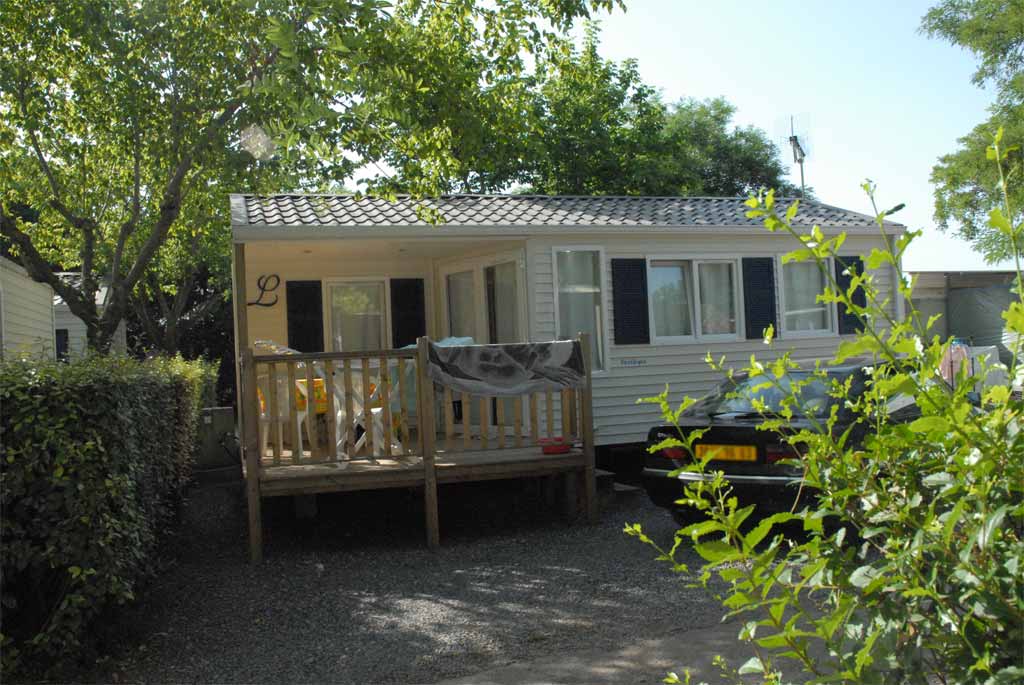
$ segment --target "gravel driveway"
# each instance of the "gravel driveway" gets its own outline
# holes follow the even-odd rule
[[[619,493],[604,502],[599,525],[568,525],[529,482],[444,486],[440,492],[442,547],[433,553],[424,548],[421,500],[416,493],[399,491],[321,496],[316,520],[296,521],[290,499],[269,500],[265,506],[265,562],[257,567],[246,563],[243,511],[238,490],[208,487],[194,491],[172,560],[162,577],[148,586],[114,631],[121,641],[120,654],[96,680],[128,682],[253,683],[429,683],[523,660],[584,650],[617,648],[679,628],[713,625],[720,615],[712,598],[652,559],[653,553],[621,532],[623,523],[640,521],[655,540],[670,541],[675,526],[667,513],[652,506],[642,492]],[[698,563],[693,554],[685,559],[694,569]]]

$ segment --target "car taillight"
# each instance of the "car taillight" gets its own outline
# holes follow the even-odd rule
[[[775,463],[782,460],[800,458],[801,455],[800,450],[793,446],[785,443],[779,444],[770,444],[765,446],[765,455],[767,463]]]
[[[683,448],[679,447],[669,447],[661,450],[661,454],[665,457],[680,465],[686,460],[686,454]]]

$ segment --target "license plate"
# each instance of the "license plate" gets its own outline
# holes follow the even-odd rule
[[[713,460],[724,461],[756,461],[757,457],[757,450],[756,446],[748,445],[730,445],[698,444],[696,447],[696,455],[698,459],[702,459],[710,455]]]

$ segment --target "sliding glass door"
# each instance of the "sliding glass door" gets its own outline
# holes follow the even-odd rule
[[[471,337],[476,344],[510,343],[523,341],[520,271],[520,261],[513,258],[504,259],[492,257],[462,262],[442,272],[446,318],[443,329],[448,337]]]
[[[483,271],[485,290],[487,325],[488,329],[487,342],[492,344],[522,342],[519,330],[519,305],[517,276],[518,266],[517,261],[507,261],[485,267]]]

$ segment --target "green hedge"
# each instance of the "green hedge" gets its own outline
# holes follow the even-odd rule
[[[0,362],[0,484],[2,564],[0,591],[3,607],[0,631],[4,676],[27,668],[68,666],[80,655],[91,622],[103,609],[132,599],[137,582],[150,573],[156,541],[171,522],[189,473],[195,446],[200,407],[210,391],[217,370],[206,362],[185,362],[179,358],[138,361],[122,357],[94,357],[68,364],[15,361]]]

